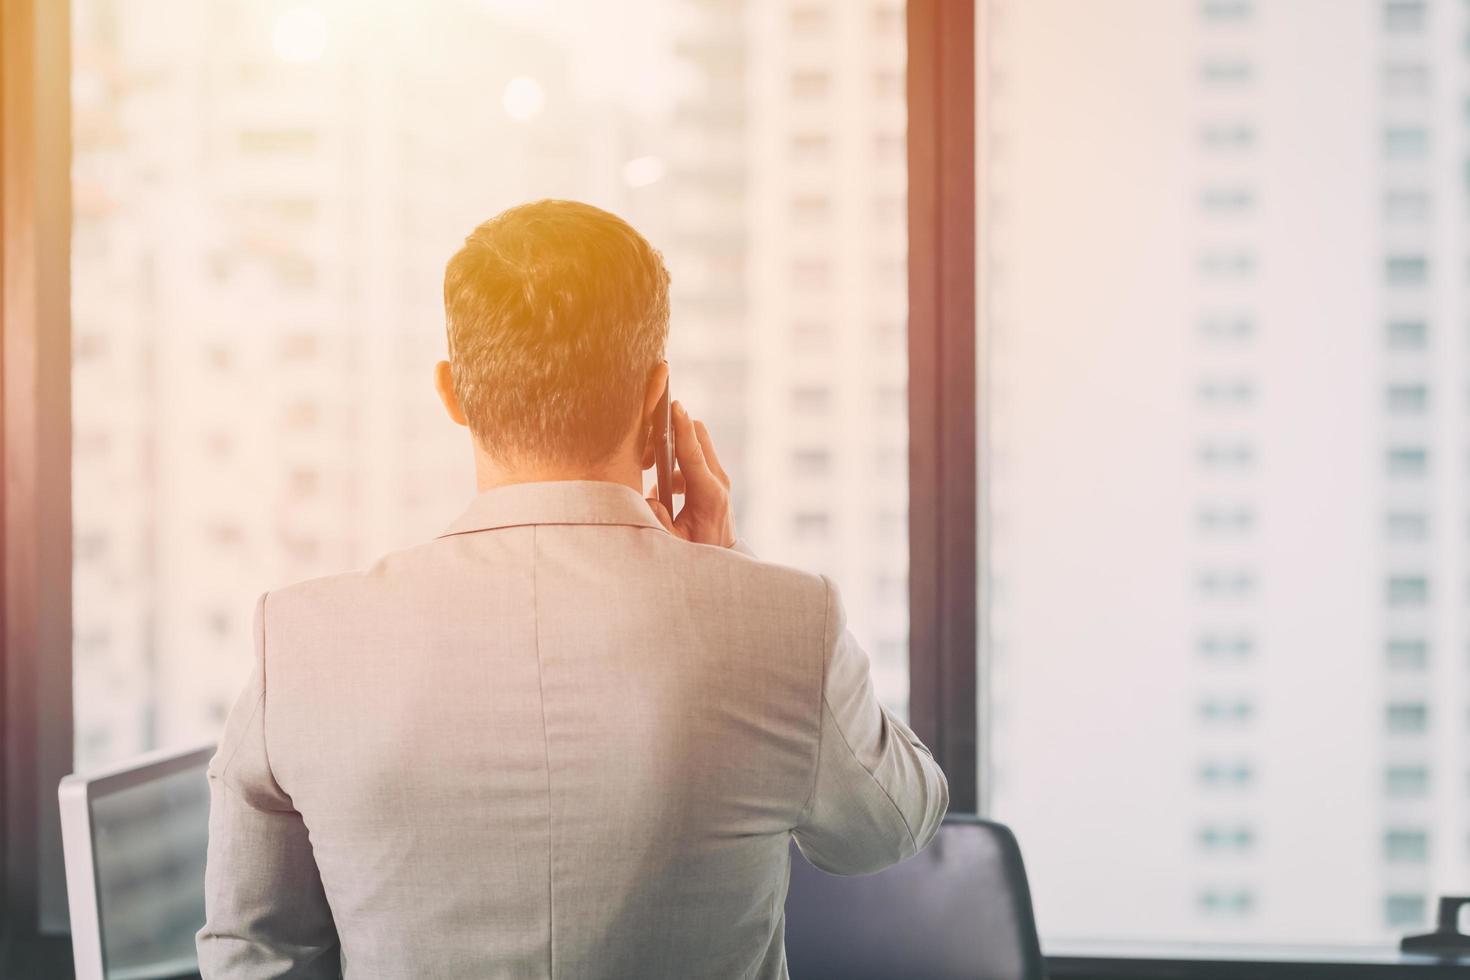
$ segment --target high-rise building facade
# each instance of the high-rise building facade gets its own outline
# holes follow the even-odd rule
[[[443,351],[442,264],[476,223],[510,205],[541,197],[576,197],[621,213],[663,250],[673,277],[670,357],[675,394],[708,423],[735,478],[741,532],[761,554],[830,572],[846,587],[854,627],[873,654],[883,695],[899,708],[906,700],[902,12],[898,5],[668,0],[541,7],[492,0],[376,5],[322,2],[75,0],[74,338],[76,723],[79,766],[214,737],[249,666],[252,598],[282,583],[356,567],[442,530],[474,492],[467,443],[434,398],[430,370]]]
[[[440,296],[443,262],[475,223],[509,205],[551,192],[587,197],[638,218],[620,168],[638,123],[612,106],[594,111],[572,91],[566,54],[539,37],[464,4],[439,3],[438,18],[402,7],[360,13],[229,2],[128,4],[78,3],[75,275],[76,593],[78,756],[85,762],[208,737],[217,730],[249,664],[250,597],[279,583],[367,564],[382,552],[437,534],[474,492],[467,445],[436,404],[430,378],[444,347]],[[558,107],[530,127],[518,119],[539,100]]]
[[[991,657],[992,805],[1026,845],[1043,929],[1057,938],[1382,942],[1427,924],[1433,898],[1470,885],[1470,576],[1467,221],[1466,8],[1430,0],[1088,3],[1069,0],[996,1],[985,5],[980,107],[985,162],[982,193],[987,507],[987,649]]]

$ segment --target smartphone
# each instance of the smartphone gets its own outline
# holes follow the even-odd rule
[[[669,387],[667,382],[653,414],[651,438],[653,445],[658,498],[672,518],[674,514],[673,499],[674,434],[671,422],[671,404]]]

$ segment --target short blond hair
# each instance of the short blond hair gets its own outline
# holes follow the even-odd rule
[[[669,321],[669,276],[660,253],[626,222],[607,211],[576,201],[542,200],[511,208],[478,226],[447,264],[443,287],[453,388],[476,439],[491,456],[501,462],[602,463],[615,452],[640,410],[650,370],[664,357]]]

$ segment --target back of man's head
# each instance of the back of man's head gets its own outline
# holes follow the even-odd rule
[[[543,200],[511,208],[478,226],[448,263],[443,287],[454,393],[474,435],[486,453],[501,463],[600,464],[616,452],[639,416],[651,370],[663,359],[669,323],[668,275],[659,252],[623,220],[601,209],[575,201]]]

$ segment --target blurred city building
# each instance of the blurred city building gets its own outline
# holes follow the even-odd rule
[[[367,564],[386,551],[433,536],[458,514],[474,491],[466,437],[446,420],[431,388],[431,366],[443,353],[442,265],[477,222],[527,199],[573,196],[621,213],[663,250],[674,280],[671,358],[675,394],[706,419],[736,480],[741,532],[763,556],[831,573],[840,582],[886,699],[901,711],[907,699],[903,16],[899,5],[655,0],[616,5],[436,0],[418,4],[228,0],[74,0],[75,691],[78,767],[215,737],[251,660],[251,603],[261,590]]]
[[[986,4],[981,78],[984,455],[991,770],[985,781],[996,817],[1014,824],[1025,846],[1044,929],[1083,938],[1379,943],[1427,924],[1433,897],[1470,886],[1470,548],[1470,305],[1467,287],[1470,132],[1466,5],[1435,0],[1215,0],[1091,3],[1066,0],[999,0]]]

